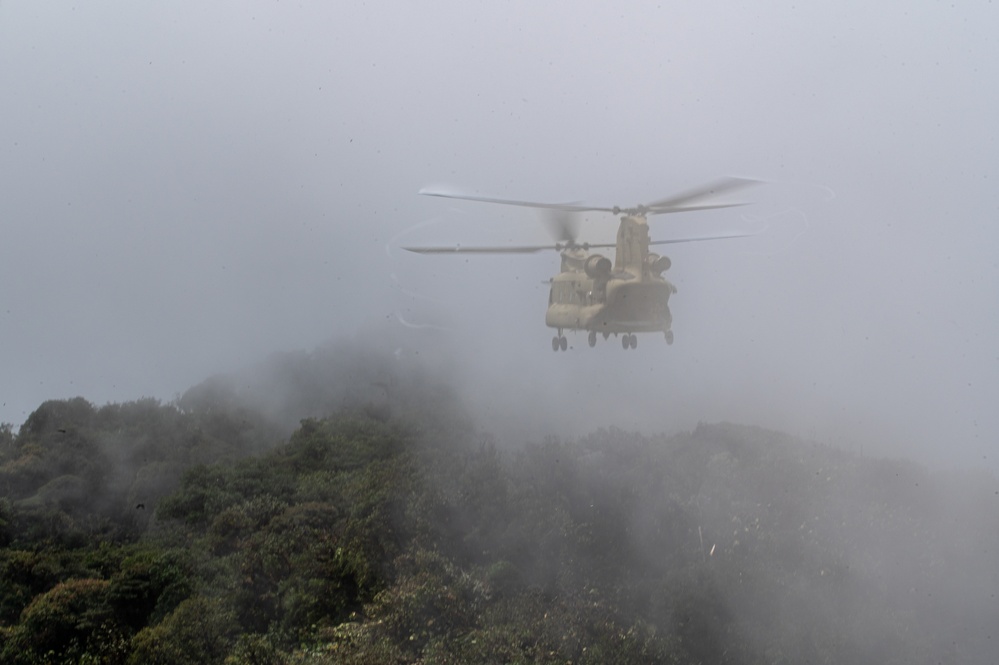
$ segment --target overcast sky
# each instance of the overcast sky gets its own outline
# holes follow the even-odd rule
[[[671,431],[718,419],[756,424],[867,451],[937,462],[997,466],[999,435],[999,40],[999,6],[984,2],[671,3],[485,2],[37,2],[2,0],[0,18],[0,420],[18,425],[45,399],[81,395],[98,404],[150,396],[168,400],[211,374],[236,369],[278,351],[313,348],[331,338],[394,326],[401,353],[450,355],[485,423],[507,421],[569,433],[605,426]],[[653,200],[721,175],[750,176],[771,183],[744,194],[755,206],[652,219],[653,237],[763,230],[752,238],[671,247],[675,345],[649,334],[627,354],[613,340],[589,350],[582,335],[570,336],[571,352],[553,355],[544,321],[548,279],[558,267],[557,255],[473,259],[408,255],[402,244],[544,242],[546,233],[531,210],[420,197],[419,188],[437,184],[484,196],[628,205]],[[585,220],[584,240],[614,240],[614,218],[594,214]]]

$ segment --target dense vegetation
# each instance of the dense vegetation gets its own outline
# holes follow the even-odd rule
[[[575,441],[551,440],[505,449],[470,425],[447,390],[422,376],[394,378],[388,396],[353,404],[340,399],[330,417],[304,419],[289,435],[266,410],[248,408],[224,381],[204,384],[169,406],[148,400],[97,408],[82,399],[45,402],[16,433],[7,425],[0,434],[0,663],[54,663],[891,663],[987,662],[999,612],[997,485],[993,476],[933,474],[909,462],[863,458],[756,429],[717,423],[674,437],[649,437],[608,429]]]

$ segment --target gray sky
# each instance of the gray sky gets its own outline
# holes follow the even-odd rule
[[[0,2],[0,420],[18,425],[45,399],[82,395],[97,403],[151,396],[168,399],[209,375],[257,361],[272,351],[311,348],[336,335],[360,335],[375,325],[396,326],[404,352],[447,355],[487,423],[515,420],[526,428],[582,431],[598,426],[672,430],[719,419],[758,424],[872,452],[995,467],[999,437],[999,182],[999,8],[993,3],[745,3],[482,3],[92,2],[74,3]],[[672,247],[675,345],[644,335],[636,353],[610,343],[589,350],[579,334],[570,353],[552,354],[542,318],[557,255],[472,259],[407,255],[400,244],[539,242],[547,238],[530,210],[419,197],[420,187],[439,183],[482,195],[614,205],[653,200],[722,174],[757,177],[773,183],[748,194],[756,206],[653,220],[654,237],[766,229],[756,238]],[[585,240],[613,240],[614,220],[594,215],[585,222]]]

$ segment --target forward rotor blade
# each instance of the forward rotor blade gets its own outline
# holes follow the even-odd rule
[[[758,234],[752,233],[746,233],[742,234],[736,234],[720,235],[682,238],[665,240],[653,241],[649,243],[650,246],[655,245],[661,245],[712,240],[736,238],[745,237],[749,237]]]
[[[579,224],[579,220],[576,213],[564,210],[548,210],[544,212],[544,221],[551,235],[561,244],[574,245],[578,236]]]
[[[732,177],[724,177],[663,199],[658,200],[645,206],[654,214],[659,214],[668,212],[707,209],[707,207],[697,207],[696,202],[707,197],[715,196],[762,183],[759,181],[751,179]],[[717,204],[709,207],[727,207],[734,204]]]
[[[407,251],[422,254],[448,254],[463,253],[486,254],[525,254],[536,253],[541,251],[556,250],[559,248],[553,245],[533,246],[487,247],[465,247],[458,245],[453,246],[425,247],[407,247],[401,248]]]
[[[458,253],[479,254],[528,254],[546,251],[560,251],[567,248],[563,245],[557,245],[511,246],[507,247],[494,246],[464,247],[460,245],[429,247],[403,247],[404,250],[421,254],[454,254]],[[756,233],[743,233],[741,234],[731,234],[681,238],[653,241],[649,242],[650,246],[746,237],[757,235]],[[598,249],[617,248],[617,243],[579,243],[576,248],[585,250]]]
[[[436,192],[423,189],[418,192],[423,195],[455,199],[517,206],[573,212],[601,211],[614,212],[614,208],[602,207],[596,207],[572,204],[544,203],[465,195]]]

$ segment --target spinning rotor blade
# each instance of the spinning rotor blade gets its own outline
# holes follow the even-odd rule
[[[738,206],[746,203],[699,203],[700,200],[754,185],[760,184],[760,181],[749,179],[733,177],[724,177],[669,197],[656,201],[645,206],[650,214],[660,214]]]
[[[419,193],[423,195],[470,201],[493,203],[562,211],[573,212],[603,211],[614,212],[614,208],[602,207],[596,207],[573,204],[560,204],[533,202],[485,197],[444,193],[422,189]]]
[[[521,246],[499,247],[494,246],[480,247],[463,247],[459,245],[453,246],[425,247],[407,247],[401,248],[407,251],[422,254],[446,254],[463,253],[486,254],[526,254],[559,249],[559,247],[551,245],[535,246]]]
[[[572,213],[577,212],[609,212],[613,214],[661,214],[731,207],[746,204],[741,202],[711,202],[704,199],[761,183],[760,181],[744,178],[724,177],[646,205],[640,205],[632,208],[591,206],[585,205],[535,202],[439,192],[423,189],[419,193],[424,195],[463,200],[527,207]]]
[[[686,212],[742,206],[750,204],[748,202],[731,202],[727,203],[705,204],[695,204],[676,207],[672,207],[665,209],[649,209],[646,215],[654,215],[675,213]]]
[[[743,234],[735,234],[708,236],[682,238],[665,240],[653,241],[649,243],[650,246],[655,245],[662,245],[689,242],[703,241],[708,240],[724,239],[746,237],[758,235],[754,233],[745,233]],[[596,247],[599,245],[591,245],[591,247]]]
[[[617,243],[571,243],[564,245],[560,243],[555,245],[517,246],[501,247],[497,246],[463,247],[459,245],[451,246],[425,247],[403,247],[404,250],[421,254],[452,254],[459,253],[482,254],[527,254],[553,250],[558,251],[573,247],[583,250],[617,248]],[[753,233],[733,234],[695,237],[650,241],[649,246],[745,237],[757,235]]]
[[[550,233],[559,243],[570,246],[576,244],[579,228],[579,221],[575,213],[569,211],[558,209],[545,211],[544,221]]]

